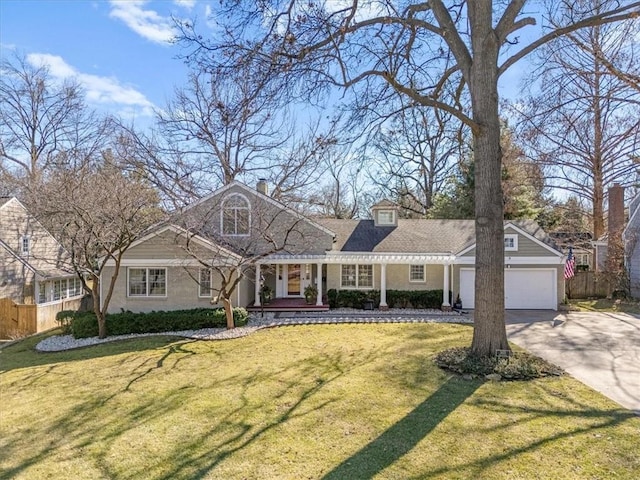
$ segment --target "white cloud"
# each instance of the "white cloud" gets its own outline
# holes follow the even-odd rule
[[[146,10],[142,7],[149,1],[145,0],[110,0],[112,9],[109,15],[124,22],[128,27],[142,37],[159,44],[168,44],[176,36],[170,19],[162,16],[153,10]],[[191,0],[182,0],[182,3],[189,3]]]
[[[131,112],[135,112],[140,116],[152,116],[154,105],[140,92],[131,87],[123,85],[116,79],[111,77],[103,77],[79,72],[65,61],[62,57],[50,54],[32,53],[27,56],[27,61],[34,66],[48,66],[51,76],[57,80],[63,80],[71,77],[76,79],[85,89],[87,102],[109,108],[114,107],[119,110],[117,113],[130,118]]]
[[[174,4],[185,8],[189,10],[190,10],[195,6],[196,2],[196,0],[174,0]]]

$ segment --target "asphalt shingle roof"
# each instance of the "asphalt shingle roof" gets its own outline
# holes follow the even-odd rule
[[[375,226],[373,220],[331,219],[319,219],[316,221],[337,234],[333,249],[345,252],[409,253],[457,253],[475,243],[475,220],[398,219],[398,226]],[[520,221],[504,222],[512,223],[552,248],[559,249],[535,221]]]

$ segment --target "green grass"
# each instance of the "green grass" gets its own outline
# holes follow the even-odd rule
[[[426,324],[387,324],[286,327],[262,331],[241,339],[214,342],[184,341],[163,337],[124,341],[63,353],[35,353],[33,338],[0,350],[0,478],[151,479],[420,479],[639,478],[640,419],[569,377],[546,378],[528,382],[497,382],[467,381],[436,368],[431,359],[437,351],[470,342],[472,330],[470,326]]]
[[[640,314],[640,304],[637,300],[609,299],[605,298],[603,299],[580,299],[570,300],[570,305],[577,308],[581,311],[612,312],[618,312],[632,314]]]

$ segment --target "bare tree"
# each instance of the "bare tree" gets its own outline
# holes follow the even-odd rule
[[[532,157],[544,167],[547,181],[552,188],[567,191],[591,205],[592,232],[595,238],[600,238],[605,232],[606,193],[609,186],[618,183],[628,187],[633,181],[633,173],[639,169],[632,159],[640,147],[640,104],[637,100],[637,91],[623,78],[610,71],[608,66],[630,73],[637,71],[640,61],[629,46],[637,41],[632,38],[639,33],[640,23],[637,19],[615,24],[594,25],[559,38],[540,50],[537,60],[541,75],[532,79],[534,93],[521,109],[513,108],[520,113],[521,138],[527,140],[526,145]],[[576,11],[582,9],[599,14],[619,4],[616,0],[579,0],[571,10],[560,12],[552,18],[553,24],[559,27],[575,21]]]
[[[498,78],[522,58],[553,39],[589,26],[614,22],[639,14],[640,3],[626,3],[607,12],[590,12],[569,25],[550,31],[531,43],[516,50],[514,34],[526,26],[535,24],[535,19],[522,13],[526,0],[497,1],[481,0],[454,2],[435,0],[399,4],[392,0],[330,2],[286,1],[258,2],[236,0],[222,3],[230,7],[217,15],[222,23],[222,35],[211,38],[196,32],[191,22],[180,23],[182,44],[191,48],[190,59],[211,69],[230,70],[250,64],[263,71],[269,70],[278,74],[279,85],[287,85],[291,94],[310,96],[333,86],[350,89],[361,102],[373,105],[389,91],[404,95],[417,104],[445,111],[469,127],[472,133],[475,162],[476,253],[475,320],[472,349],[476,354],[487,355],[509,348],[504,321],[504,270],[503,219]],[[461,101],[465,91],[471,103],[467,109]]]
[[[40,186],[35,207],[36,215],[71,254],[70,266],[82,280],[84,289],[92,294],[94,312],[97,318],[100,338],[107,336],[105,317],[116,282],[122,257],[127,249],[147,227],[162,217],[158,205],[158,195],[147,183],[123,172],[122,162],[112,154],[113,150],[105,150],[101,157],[90,159],[83,156],[76,164],[55,168]],[[100,279],[107,260],[113,260],[117,266],[107,285],[101,285]]]
[[[246,70],[232,73],[213,73],[207,69],[196,69],[190,73],[187,86],[175,90],[174,97],[164,109],[157,112],[157,120],[161,132],[176,150],[196,159],[204,170],[217,179],[218,184],[226,185],[240,176],[267,168],[270,152],[282,145],[290,132],[284,118],[277,116],[274,108],[276,93],[260,84],[260,78]]]
[[[425,217],[433,204],[433,197],[436,192],[442,189],[447,178],[451,176],[459,160],[463,143],[462,124],[449,113],[438,110],[412,106],[402,110],[378,128],[372,138],[373,147],[379,155],[376,162],[378,167],[371,176],[373,183],[379,187],[386,196],[397,200],[409,216]]]
[[[76,159],[79,151],[88,156],[96,152],[100,145],[106,130],[106,122],[87,109],[84,99],[84,92],[75,80],[66,80],[59,84],[51,77],[47,66],[36,66],[23,57],[4,58],[0,64],[0,173],[11,177],[16,184],[21,180],[26,187],[37,184],[44,172],[68,158],[70,153]]]
[[[321,216],[329,218],[348,219],[359,217],[364,209],[363,203],[366,186],[364,166],[366,161],[361,152],[351,150],[348,146],[335,144],[332,148],[325,151],[322,160],[321,167],[324,173],[321,183],[312,193],[308,195],[307,200],[312,212]]]

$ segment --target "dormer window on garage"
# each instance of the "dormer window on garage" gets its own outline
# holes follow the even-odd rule
[[[224,199],[222,204],[221,221],[221,228],[223,235],[238,236],[249,235],[250,227],[250,204],[248,200],[244,195],[238,194],[232,194]]]

